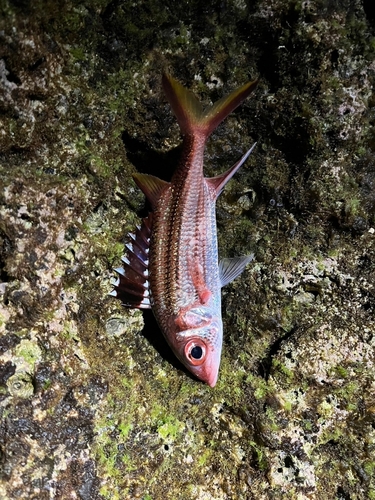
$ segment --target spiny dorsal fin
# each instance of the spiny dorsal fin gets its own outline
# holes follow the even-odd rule
[[[223,189],[226,184],[243,164],[247,159],[257,144],[255,142],[252,147],[243,155],[241,159],[237,162],[229,169],[225,172],[217,176],[210,178],[205,179],[208,184],[213,187],[216,192],[216,199],[220,195]]]
[[[207,138],[218,125],[256,88],[258,82],[257,80],[247,83],[221,99],[205,110],[193,93],[186,89],[176,80],[169,75],[164,74],[162,82],[166,96],[176,116],[183,135],[190,135],[199,134]]]
[[[152,213],[148,217],[143,219],[141,227],[137,229],[134,235],[130,235],[131,240],[126,246],[128,250],[126,255],[122,259],[124,267],[115,269],[118,274],[118,279],[114,285],[114,290],[109,294],[121,300],[124,306],[138,308],[147,309],[151,308],[149,293],[148,289],[149,285],[148,278],[148,255],[152,224]]]
[[[147,174],[137,173],[133,175],[134,180],[138,186],[143,192],[154,210],[156,204],[160,197],[163,191],[171,185],[167,182],[157,177]]]
[[[232,258],[225,258],[220,261],[219,266],[219,276],[221,284],[221,287],[225,286],[239,276],[243,271],[248,263],[252,261],[254,257],[254,253],[250,255]]]

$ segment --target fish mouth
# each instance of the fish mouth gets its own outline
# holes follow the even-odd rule
[[[211,364],[210,366],[206,366],[204,370],[203,370],[199,373],[196,374],[200,380],[204,382],[212,388],[216,385],[218,379],[219,367],[217,364]]]
[[[205,382],[212,388],[216,385],[218,378],[218,372],[210,376],[210,378]]]

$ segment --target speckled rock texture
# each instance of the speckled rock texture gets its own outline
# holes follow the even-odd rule
[[[375,499],[375,95],[375,7],[372,0],[187,0],[182,2],[149,0],[0,0],[0,499],[163,500],[346,500]],[[160,77],[166,69],[208,104],[250,79],[260,77],[257,92],[223,123],[208,142],[205,174],[212,176],[230,167],[255,140],[255,152],[221,195],[217,205],[219,244],[222,257],[255,253],[255,259],[241,277],[223,290],[224,347],[219,382],[213,390],[188,376],[167,348],[151,314],[125,309],[110,296],[113,268],[119,266],[126,236],[148,211],[130,175],[138,170],[168,179],[177,162],[181,140],[178,127],[161,90]]]

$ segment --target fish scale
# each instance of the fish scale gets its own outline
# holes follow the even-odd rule
[[[147,174],[135,174],[134,179],[151,204],[152,212],[132,237],[133,243],[128,246],[128,254],[123,258],[124,268],[117,269],[119,277],[111,294],[119,298],[126,307],[151,308],[167,341],[178,358],[199,379],[214,387],[217,381],[221,354],[223,330],[221,315],[221,288],[238,276],[252,259],[252,255],[218,261],[215,203],[224,186],[245,161],[255,145],[228,171],[213,178],[203,178],[203,157],[206,140],[219,123],[245,99],[256,87],[257,81],[247,83],[204,111],[195,96],[170,76],[164,75],[163,80],[164,90],[179,123],[183,137],[183,152],[180,162],[169,183]]]

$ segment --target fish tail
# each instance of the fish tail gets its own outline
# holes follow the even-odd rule
[[[204,109],[199,101],[192,92],[186,89],[176,80],[168,75],[164,74],[162,82],[165,93],[168,100],[177,119],[183,135],[200,135],[207,138],[228,115],[238,106],[242,103],[257,86],[258,80],[247,83],[225,96],[208,108]]]

